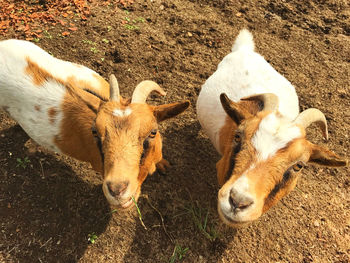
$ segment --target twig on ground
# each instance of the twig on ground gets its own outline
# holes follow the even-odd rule
[[[44,180],[45,176],[43,166],[41,162],[41,160],[39,160],[39,163],[41,167],[42,177]]]
[[[148,195],[144,195],[146,194],[142,195],[142,197],[144,197],[146,199],[148,203],[151,207],[153,209],[159,214],[161,221],[163,229],[165,233],[173,244],[175,244],[174,239],[171,235],[167,230],[165,226],[164,219],[161,213],[150,201]]]

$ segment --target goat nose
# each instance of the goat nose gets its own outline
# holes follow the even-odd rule
[[[115,184],[109,181],[108,183],[107,181],[107,187],[109,192],[113,197],[117,197],[122,195],[126,190],[128,186],[129,183],[128,182],[124,182]]]
[[[233,211],[240,211],[246,209],[251,206],[254,202],[251,197],[245,196],[241,194],[238,194],[236,191],[232,190],[230,191],[229,202]]]

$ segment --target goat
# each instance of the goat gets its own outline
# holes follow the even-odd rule
[[[252,34],[244,28],[236,39],[231,52],[220,62],[217,69],[206,81],[202,87],[196,105],[199,122],[215,147],[222,157],[216,164],[218,182],[221,188],[218,193],[218,213],[223,222],[234,227],[240,226],[255,220],[268,210],[295,187],[298,177],[298,173],[307,162],[326,166],[337,167],[347,165],[347,160],[342,159],[330,150],[312,143],[306,139],[306,127],[315,122],[320,125],[324,137],[328,140],[328,134],[326,118],[320,110],[312,108],[299,113],[299,106],[298,99],[295,89],[289,81],[281,75],[260,55],[254,51],[254,43]]]
[[[113,74],[110,78],[110,85],[98,74],[87,67],[55,58],[33,43],[20,40],[5,40],[0,42],[0,105],[24,130],[37,143],[55,152],[62,153],[82,161],[89,162],[93,169],[104,175],[103,191],[110,204],[122,208],[132,207],[133,203],[132,197],[137,200],[140,194],[141,185],[147,176],[155,172],[156,168],[163,172],[170,165],[162,156],[162,140],[158,128],[158,123],[179,114],[188,108],[189,101],[153,106],[146,104],[147,97],[153,90],[164,96],[165,92],[159,85],[152,81],[143,81],[136,86],[131,99],[126,99],[119,95],[119,89],[117,81]]]

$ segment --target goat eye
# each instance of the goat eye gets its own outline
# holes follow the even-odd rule
[[[292,166],[294,167],[292,167],[295,172],[299,172],[304,166],[304,163],[302,162],[297,162],[297,163]]]
[[[96,127],[92,127],[91,131],[92,131],[93,136],[97,137],[98,136],[97,132]]]
[[[157,129],[152,129],[149,135],[149,138],[154,138],[155,137],[157,133]]]
[[[234,135],[234,140],[237,144],[238,143],[241,141],[241,135],[237,133]]]

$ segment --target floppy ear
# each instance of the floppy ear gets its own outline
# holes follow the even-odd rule
[[[220,100],[223,108],[230,118],[238,125],[245,119],[247,118],[249,113],[241,107],[240,107],[239,103],[236,103],[229,99],[227,95],[224,93],[223,92],[220,96]]]
[[[176,116],[184,111],[189,107],[190,103],[187,99],[186,101],[169,104],[166,104],[157,106],[153,106],[153,113],[157,120],[157,122],[160,122],[165,120]]]
[[[104,99],[90,90],[80,89],[70,84],[67,84],[66,87],[67,91],[72,95],[72,97],[80,101],[83,101],[88,108],[95,114],[98,112],[99,108],[104,101]]]
[[[82,101],[86,104],[88,108],[96,114],[97,114],[98,111],[102,103],[103,105],[104,101],[100,100],[96,100],[96,96],[92,95],[91,97],[88,93],[86,94],[80,94],[78,95]]]
[[[333,152],[323,147],[317,145],[311,144],[311,154],[309,160],[309,162],[324,166],[335,167],[347,166],[348,162],[348,160],[340,158],[340,157]]]
[[[227,158],[229,157],[228,155],[224,155],[216,164],[217,176],[218,183],[221,188],[224,184],[226,180],[227,175],[229,168],[230,160]]]

